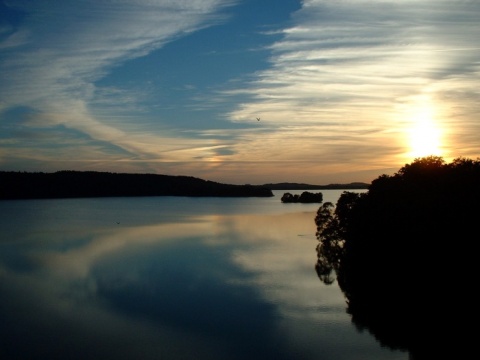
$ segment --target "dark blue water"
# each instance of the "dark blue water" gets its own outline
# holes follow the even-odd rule
[[[345,311],[345,300],[336,284],[327,286],[320,282],[314,270],[316,258],[315,213],[320,204],[282,204],[280,198],[284,191],[277,191],[274,198],[199,198],[165,197],[0,201],[0,359],[272,359],[373,360],[408,359],[408,353],[383,349],[369,333],[356,330]],[[335,201],[342,191],[324,190],[324,201]]]

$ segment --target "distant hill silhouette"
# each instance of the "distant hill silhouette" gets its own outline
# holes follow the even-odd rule
[[[369,184],[361,182],[355,182],[344,184],[339,184],[317,185],[308,184],[300,183],[291,183],[285,182],[283,183],[269,183],[262,185],[265,187],[272,190],[309,190],[342,189],[368,189]]]
[[[215,182],[188,176],[178,176],[151,174],[137,174],[83,171],[61,171],[52,173],[34,172],[12,172],[0,171],[0,199],[68,198],[91,197],[122,197],[145,196],[181,196],[204,197],[270,197],[274,196],[271,190],[263,186],[249,185],[234,185]]]

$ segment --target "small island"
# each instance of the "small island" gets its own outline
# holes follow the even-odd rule
[[[312,193],[307,191],[303,191],[300,195],[296,194],[294,195],[288,192],[283,195],[281,199],[282,203],[322,203],[323,199],[323,194],[320,192],[316,193]]]

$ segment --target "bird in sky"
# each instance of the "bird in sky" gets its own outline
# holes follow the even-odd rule
[[[256,117],[257,121],[260,121],[260,118],[257,117],[257,119]]]

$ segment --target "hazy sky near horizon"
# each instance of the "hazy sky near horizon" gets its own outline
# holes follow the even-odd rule
[[[480,1],[472,0],[281,0],[0,0],[0,170],[31,171],[84,170],[188,175],[228,183],[302,182],[316,184],[372,180],[382,174],[392,174],[417,157],[436,154],[448,161],[458,157],[479,158],[480,151]]]

